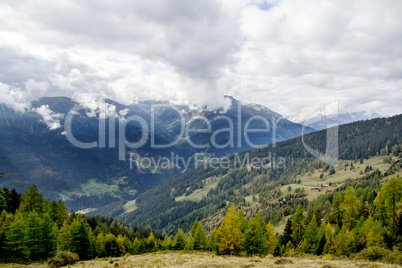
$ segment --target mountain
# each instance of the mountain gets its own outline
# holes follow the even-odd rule
[[[368,120],[381,117],[381,116],[375,113],[359,112],[352,113],[345,113],[337,115],[333,114],[325,115],[321,115],[310,118],[300,123],[312,128],[316,130],[322,130],[335,125],[341,125],[353,122],[359,121]]]
[[[78,103],[66,97],[48,97],[32,102],[32,109],[21,114],[1,104],[0,112],[0,170],[6,172],[6,179],[0,185],[15,188],[23,193],[31,184],[36,184],[47,199],[54,200],[62,199],[70,209],[79,210],[89,208],[99,208],[114,202],[120,203],[134,199],[144,192],[158,185],[194,165],[197,153],[201,153],[203,161],[209,161],[209,158],[226,156],[244,150],[301,135],[303,126],[289,121],[265,107],[256,105],[244,105],[228,95],[231,105],[227,110],[221,109],[214,110],[198,109],[186,106],[173,106],[166,102],[154,101],[147,101],[126,105],[107,99],[77,107]],[[265,132],[244,132],[246,128],[265,130]],[[129,144],[142,143],[138,148],[129,148]],[[312,128],[305,128],[304,132],[312,132]]]
[[[362,176],[376,176],[378,184],[381,178],[399,171],[388,158],[388,153],[402,158],[402,114],[389,118],[380,118],[341,125],[338,132],[339,142],[339,162],[335,168],[312,156],[306,149],[305,144],[319,152],[325,154],[327,131],[324,130],[278,143],[247,151],[228,157],[224,162],[229,164],[222,166],[216,165],[198,166],[176,176],[156,187],[140,195],[132,201],[115,203],[91,214],[107,214],[116,216],[127,224],[145,224],[168,233],[174,233],[179,227],[188,232],[194,220],[202,222],[208,232],[218,225],[229,204],[234,203],[245,211],[246,217],[260,211],[267,220],[278,224],[284,217],[293,213],[298,204],[305,206],[323,192],[333,192]],[[247,159],[264,159],[267,161],[242,164]]]

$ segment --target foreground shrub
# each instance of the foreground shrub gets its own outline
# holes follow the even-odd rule
[[[393,264],[402,265],[402,252],[394,249],[394,251],[388,255],[383,258],[383,261]]]
[[[61,251],[57,253],[56,256],[50,259],[49,259],[48,263],[50,267],[59,267],[68,265],[73,264],[78,261],[79,261],[79,256],[75,253],[74,253],[67,251]]]
[[[356,255],[359,259],[362,259],[371,261],[375,261],[380,260],[387,256],[391,254],[391,251],[384,248],[378,247],[370,247],[363,250]]]

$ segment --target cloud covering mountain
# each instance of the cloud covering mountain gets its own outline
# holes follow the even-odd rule
[[[224,94],[230,94],[243,101],[260,103],[296,120],[300,120],[318,106],[339,99],[342,112],[367,111],[387,115],[401,113],[402,88],[402,27],[402,3],[396,0],[374,1],[332,1],[312,0],[300,2],[287,0],[275,1],[206,0],[130,1],[123,0],[113,1],[6,1],[0,2],[0,101],[17,110],[29,109],[29,102],[43,96],[69,96],[80,102],[108,97],[124,104],[147,99],[163,99],[182,104],[206,105],[215,108],[224,104]]]

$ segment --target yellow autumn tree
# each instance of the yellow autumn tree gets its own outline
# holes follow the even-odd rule
[[[242,246],[242,241],[243,239],[241,229],[241,222],[239,216],[236,212],[236,208],[233,203],[228,210],[223,221],[218,230],[219,241],[218,245],[219,253],[222,254],[237,254],[241,250]]]

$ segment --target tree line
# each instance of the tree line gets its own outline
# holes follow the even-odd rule
[[[103,217],[90,217],[75,213],[68,214],[67,209],[62,202],[52,202],[45,200],[33,184],[23,196],[13,194],[5,188],[0,191],[3,202],[3,210],[0,216],[0,257],[2,261],[24,262],[29,261],[44,261],[55,256],[57,252],[71,252],[83,260],[96,257],[121,256],[128,254],[138,254],[160,250],[198,250],[209,251],[224,255],[257,255],[292,256],[299,253],[318,255],[327,254],[341,256],[367,258],[371,260],[385,259],[394,263],[402,263],[402,189],[402,180],[398,177],[387,180],[370,204],[359,197],[352,186],[336,193],[332,198],[330,208],[326,212],[318,209],[311,216],[300,205],[287,221],[283,234],[276,233],[273,224],[265,222],[260,212],[247,221],[242,210],[237,211],[234,203],[229,207],[219,227],[207,236],[201,223],[196,220],[187,236],[179,228],[174,238],[148,228],[130,228],[111,218]],[[19,202],[19,206],[14,210],[13,205]]]

